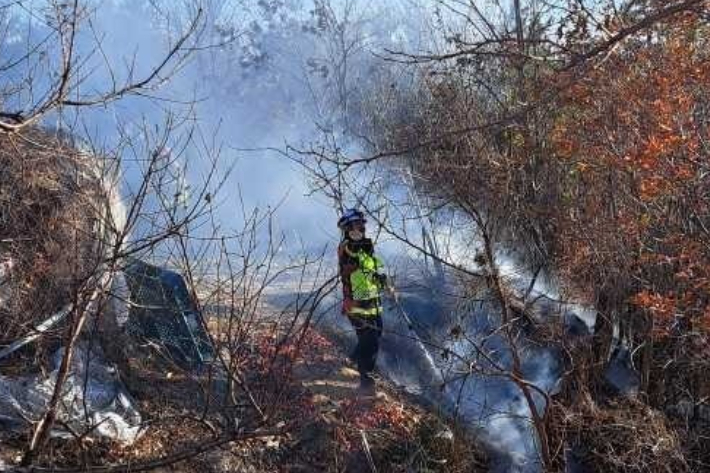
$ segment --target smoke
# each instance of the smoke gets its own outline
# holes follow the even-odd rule
[[[492,471],[507,472],[511,471],[532,472],[541,471],[537,439],[529,406],[520,388],[507,376],[512,366],[510,341],[501,333],[500,309],[484,288],[474,293],[459,285],[453,271],[448,271],[444,286],[433,283],[437,279],[428,274],[419,254],[416,258],[425,276],[417,276],[414,271],[404,271],[405,279],[398,282],[406,287],[401,293],[404,307],[411,319],[417,321],[417,331],[428,347],[446,381],[446,389],[442,396],[430,388],[432,377],[423,377],[428,368],[414,343],[399,342],[396,337],[386,343],[381,357],[382,367],[391,379],[427,396],[446,412],[471,427],[488,447],[492,457]],[[525,294],[538,323],[564,326],[566,337],[587,336],[593,332],[596,312],[583,304],[569,300],[553,279],[541,271],[536,275],[515,259],[514,252],[500,251],[496,257],[501,276],[512,293],[522,300]],[[523,330],[515,343],[522,360],[523,378],[551,396],[558,391],[563,369],[561,356],[556,348],[526,341]],[[433,233],[446,259],[472,272],[481,271],[474,258],[481,242],[466,240],[473,230],[469,221],[465,226],[452,225],[434,226]],[[406,330],[392,313],[388,313],[386,327],[396,334],[407,334]],[[540,393],[532,391],[535,408],[540,414],[547,408],[545,399]],[[408,345],[406,351],[398,350],[399,345]]]
[[[402,13],[402,4],[375,5],[371,2],[342,0],[327,2],[310,0],[269,2],[256,1],[204,3],[206,23],[202,42],[206,48],[196,53],[159,92],[160,100],[131,99],[91,114],[90,121],[102,139],[110,138],[116,122],[133,123],[159,123],[166,110],[191,115],[190,125],[198,126],[202,135],[221,145],[220,173],[232,172],[217,200],[223,204],[218,213],[220,222],[227,228],[239,228],[242,222],[236,207],[243,205],[247,208],[278,208],[278,225],[291,242],[312,248],[337,239],[333,213],[327,200],[310,194],[309,184],[302,170],[272,148],[284,149],[288,145],[306,147],[319,140],[324,129],[336,134],[343,146],[356,147],[345,132],[354,109],[345,101],[367,89],[372,70],[381,63],[373,54],[387,47],[398,47],[420,35],[415,20]],[[168,10],[165,17],[157,14],[144,1],[102,1],[93,27],[103,35],[104,54],[110,63],[119,64],[136,57],[138,76],[158,61],[168,45],[167,37],[176,37],[191,11],[176,11],[172,1],[157,4]],[[195,157],[186,157],[188,180],[197,188],[205,171]],[[98,87],[107,82],[107,73],[91,77]],[[182,102],[192,102],[189,108],[178,104]],[[346,59],[342,48],[349,48]]]
[[[314,247],[337,238],[329,201],[312,195],[302,170],[270,148],[305,147],[319,140],[324,129],[335,134],[343,146],[355,152],[358,148],[346,131],[357,118],[356,107],[347,101],[367,90],[375,69],[383,65],[375,55],[387,48],[402,49],[421,40],[424,14],[412,14],[418,6],[406,0],[381,5],[363,0],[283,0],[268,2],[260,0],[234,1],[202,0],[202,18],[198,32],[200,40],[188,61],[173,65],[161,75],[168,79],[156,90],[89,109],[63,111],[47,118],[45,124],[70,128],[107,150],[115,149],[128,138],[144,140],[144,129],[162,126],[168,113],[183,123],[167,152],[178,149],[189,129],[196,129],[199,136],[176,165],[176,172],[184,172],[190,189],[198,189],[208,169],[199,141],[212,143],[220,152],[219,174],[232,173],[217,197],[219,222],[225,229],[238,228],[243,224],[239,207],[278,208],[278,225],[291,239]],[[81,80],[78,88],[83,94],[105,91],[129,81],[148,76],[190,23],[198,8],[190,2],[131,0],[87,0],[82,3],[83,20],[75,42]],[[39,0],[29,3],[19,2],[1,10],[8,33],[0,39],[8,58],[21,58],[29,44],[40,44],[52,28],[51,2]],[[14,103],[3,103],[3,109],[21,109],[52,86],[51,70],[59,68],[60,45],[50,47],[43,71],[37,71],[33,98],[27,93],[14,96]],[[140,155],[124,159],[125,196],[141,178]],[[3,76],[3,86],[22,81],[31,71],[21,63]]]
[[[358,119],[357,108],[347,100],[365,94],[382,64],[375,54],[385,49],[418,50],[431,41],[425,30],[429,9],[404,0],[396,2],[281,0],[205,1],[202,46],[150,97],[128,97],[97,108],[54,115],[47,120],[71,125],[108,150],[118,148],[127,135],[141,141],[147,127],[151,130],[163,123],[167,114],[173,114],[183,122],[171,151],[191,128],[197,129],[198,142],[215,143],[205,147],[220,149],[219,172],[232,172],[217,198],[219,223],[225,230],[239,228],[242,223],[240,203],[249,208],[278,208],[278,227],[287,233],[289,240],[311,248],[338,240],[332,210],[328,201],[309,194],[309,185],[300,169],[271,148],[306,146],[319,139],[322,130],[331,131],[350,152],[358,147],[346,134]],[[114,0],[92,0],[86,4],[94,13],[78,38],[77,54],[85,60],[81,70],[87,74],[81,85],[82,91],[101,91],[134,77],[143,77],[160,62],[195,10],[173,1]],[[498,377],[473,375],[451,383],[447,393],[450,409],[481,429],[493,451],[504,452],[498,460],[501,472],[536,467],[536,450],[529,409],[514,383]],[[433,332],[419,335],[435,338],[462,318],[479,343],[484,337],[489,351],[506,367],[511,363],[503,340],[493,335],[499,324],[494,307],[481,307],[469,313],[454,313],[450,301],[443,301],[441,288],[424,285],[402,298],[405,309],[413,319],[429,323]],[[38,20],[47,4],[39,0],[27,8],[10,7],[9,28],[3,44],[8,57],[22,57],[28,36],[38,43],[48,28]],[[549,392],[554,390],[561,369],[553,351],[525,346],[524,377]],[[427,357],[417,351],[407,358],[396,343],[389,345],[393,372],[403,383],[425,385],[430,376]],[[207,164],[200,158],[205,146],[190,146],[176,164],[180,193],[186,195],[204,180]],[[463,239],[458,227],[451,227],[435,236],[446,258],[463,266],[473,264],[476,242]],[[150,151],[138,149],[133,159],[124,159],[124,195],[130,195],[141,174],[141,153]],[[526,277],[512,261],[502,266],[507,279],[525,284]],[[540,279],[533,292],[558,299],[554,286]],[[22,79],[25,70],[20,67],[2,80],[3,85]],[[473,348],[461,342],[448,348],[466,357]],[[408,332],[400,320],[391,328],[402,334]],[[28,98],[25,94],[12,105],[19,110]],[[593,314],[585,312],[585,325],[593,325]],[[346,66],[342,62],[343,45],[348,51]],[[445,363],[437,358],[444,372]]]

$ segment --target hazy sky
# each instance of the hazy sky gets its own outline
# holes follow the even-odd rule
[[[242,151],[246,148],[285,148],[286,144],[303,145],[319,138],[318,126],[339,128],[336,114],[332,113],[331,63],[332,37],[314,34],[308,27],[317,26],[318,19],[311,14],[313,1],[304,1],[213,3],[211,22],[220,25],[219,33],[209,25],[204,43],[216,43],[231,34],[236,38],[227,46],[197,52],[186,66],[157,93],[162,98],[185,101],[198,100],[193,113],[203,135],[222,145],[221,170],[234,167],[221,196],[220,216],[223,225],[234,228],[240,225],[238,202],[240,194],[248,208],[279,206],[278,223],[290,238],[303,238],[308,244],[337,240],[336,215],[323,196],[306,196],[309,187],[300,168],[273,151]],[[391,3],[385,8],[374,2],[355,0],[348,13],[352,25],[344,35],[358,44],[349,59],[346,87],[351,91],[367,85],[368,69],[380,61],[373,54],[388,46],[420,42],[417,22],[423,18],[404,14],[396,8],[410,7],[409,2]],[[103,52],[115,65],[135,59],[139,70],[146,71],[160,59],[166,48],[165,31],[155,25],[160,23],[142,1],[125,0],[118,2],[103,1],[91,25],[102,35]],[[167,109],[185,111],[180,105],[132,97],[103,109],[94,109],[89,115],[97,136],[110,140],[117,120],[138,125],[143,122],[160,123]],[[204,171],[202,166],[191,164],[187,179],[196,185]],[[89,79],[98,89],[109,77],[100,70]],[[335,17],[341,19],[345,16],[343,3],[335,1],[332,6]],[[82,37],[86,48],[94,47],[94,38],[88,34]],[[329,76],[324,80],[321,67],[328,68]],[[163,28],[179,30],[173,23]],[[126,172],[130,180],[131,169],[127,166]]]

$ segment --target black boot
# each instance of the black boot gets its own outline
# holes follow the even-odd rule
[[[365,373],[361,373],[360,378],[360,384],[359,389],[361,392],[371,394],[375,392],[375,380],[369,374]]]

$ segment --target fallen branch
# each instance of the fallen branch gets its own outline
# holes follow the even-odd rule
[[[73,306],[70,304],[44,321],[35,328],[33,328],[32,332],[23,338],[17,340],[1,350],[0,351],[0,359],[5,358],[19,349],[35,340],[62,320],[72,311]]]

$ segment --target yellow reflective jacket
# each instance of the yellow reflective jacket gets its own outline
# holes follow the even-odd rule
[[[344,296],[347,308],[346,312],[350,315],[367,316],[376,316],[382,314],[382,308],[380,297],[381,286],[377,276],[384,268],[382,261],[373,254],[362,249],[354,249],[349,242],[345,241],[341,245],[339,253]]]

